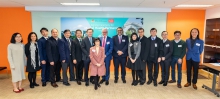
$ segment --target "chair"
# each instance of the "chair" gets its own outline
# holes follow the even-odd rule
[[[0,65],[0,71],[5,70],[7,71],[7,77],[9,78],[8,68],[6,67],[1,67]]]

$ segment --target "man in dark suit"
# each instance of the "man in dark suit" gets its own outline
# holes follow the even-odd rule
[[[56,81],[60,81],[61,80],[60,73],[61,68],[61,64],[59,60],[60,58],[58,46],[58,42],[60,39],[58,37],[58,30],[56,29],[52,29],[51,32],[52,37],[49,38],[46,43],[46,50],[48,59],[50,63],[50,77],[51,85],[55,88],[59,86],[56,83]],[[55,77],[56,75],[56,79],[55,81]]]
[[[118,70],[120,64],[121,66],[121,76],[123,83],[126,83],[125,77],[126,75],[126,71],[125,66],[127,61],[128,51],[128,42],[129,44],[128,37],[124,35],[123,34],[123,29],[120,27],[118,27],[117,30],[117,35],[113,37],[113,45],[114,43],[113,50],[113,56],[114,68],[115,66],[114,70],[115,78],[114,83],[117,83],[118,81]]]
[[[139,28],[138,31],[139,36],[139,40],[141,43],[141,51],[140,55],[141,61],[142,62],[141,65],[144,66],[144,69],[138,73],[141,73],[139,74],[140,80],[140,85],[143,85],[146,81],[146,66],[147,60],[149,49],[149,43],[148,45],[149,42],[147,38],[144,34],[144,29],[143,28]]]
[[[72,62],[71,47],[72,49],[71,44],[72,46],[72,41],[70,37],[71,35],[71,31],[69,29],[65,29],[67,30],[64,30],[64,37],[58,41],[58,45],[60,57],[61,65],[62,63],[62,72],[63,80],[63,84],[67,86],[70,86],[70,84],[68,83],[67,70],[69,66],[70,80],[70,81],[74,81],[75,79],[74,70],[74,66]]]
[[[150,50],[149,49],[148,62],[147,60],[148,68],[148,77],[149,81],[147,83],[148,85],[152,83],[153,80],[154,84],[155,88],[157,85],[158,72],[159,66],[160,61],[161,63],[161,58],[163,53],[162,40],[156,36],[157,30],[156,28],[152,28],[150,31],[151,36],[148,38]],[[154,71],[153,73],[153,69],[154,67]]]
[[[48,29],[43,27],[43,29],[42,27],[40,31],[42,35],[42,36],[38,41],[38,46],[40,58],[41,64],[41,69],[42,67],[41,74],[41,78],[43,88],[45,85],[46,87],[46,82],[50,80],[50,74],[49,76],[50,72],[49,74],[50,70],[50,66],[49,62],[47,58],[46,49],[46,41],[47,41],[49,37],[48,36]]]
[[[105,60],[106,74],[107,75],[103,76],[101,81],[100,82],[101,85],[105,80],[105,85],[109,85],[110,71],[110,65],[112,57],[113,43],[112,39],[111,38],[107,36],[108,32],[109,31],[105,28],[103,29],[102,30],[102,37],[100,37],[101,42],[101,46],[105,48],[105,57],[106,55]]]
[[[83,65],[82,54],[82,50],[81,46],[82,42],[82,32],[81,30],[77,30],[75,31],[76,37],[73,41],[72,50],[72,59],[74,64],[76,68],[76,76],[77,84],[80,85],[81,85],[82,78],[83,72]]]
[[[173,43],[169,40],[167,39],[168,33],[167,31],[163,31],[161,35],[163,39],[162,42],[163,40],[163,52],[160,64],[161,66],[162,76],[161,74],[162,78],[162,79],[159,83],[159,84],[163,84],[163,86],[167,86],[167,84],[169,77],[169,70],[171,62],[171,58],[173,51]]]
[[[89,65],[91,61],[90,60],[89,53],[90,55],[90,48],[95,44],[93,43],[95,38],[92,37],[93,33],[93,29],[89,28],[88,30],[87,28],[87,37],[86,37],[82,40],[82,44],[81,45],[83,54],[82,59],[84,62],[84,70],[85,68],[84,73],[84,79],[86,83],[84,84],[87,86],[89,86],[89,80],[88,75],[89,69]],[[90,82],[93,82],[93,79],[90,75]]]

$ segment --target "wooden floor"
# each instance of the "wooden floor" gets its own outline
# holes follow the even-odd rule
[[[11,78],[7,79],[5,74],[0,75],[0,99],[219,99],[212,93],[207,90],[202,88],[202,85],[205,84],[211,87],[211,79],[199,79],[197,85],[199,90],[195,90],[191,87],[185,88],[184,87],[180,89],[176,87],[176,84],[170,84],[166,87],[159,85],[156,87],[153,86],[153,84],[149,85],[143,84],[145,85],[131,86],[132,77],[131,79],[131,73],[127,73],[126,80],[127,78],[127,84],[123,84],[120,78],[119,81],[116,85],[113,81],[114,81],[113,77],[113,73],[111,73],[110,83],[107,87],[106,85],[102,84],[100,89],[94,91],[94,87],[91,83],[89,87],[86,87],[84,83],[80,86],[75,83],[77,82],[70,82],[71,86],[64,86],[61,81],[58,83],[59,87],[58,88],[54,88],[48,83],[46,87],[39,86],[32,89],[29,88],[29,83],[27,79],[23,81],[23,87],[26,91],[19,93],[13,93],[12,90],[13,88],[11,82]],[[185,73],[183,73],[182,86],[186,83],[186,77]],[[40,75],[38,75],[37,78],[37,83],[41,84],[40,79]],[[160,77],[159,76],[158,81],[159,82],[160,81]]]

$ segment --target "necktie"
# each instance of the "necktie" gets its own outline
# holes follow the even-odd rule
[[[155,40],[155,38],[152,38],[152,40]]]
[[[105,37],[104,35],[103,40],[102,47],[105,47],[106,39],[105,41]]]
[[[69,47],[70,50],[71,48],[71,44],[70,39],[67,39]]]
[[[80,38],[79,40],[80,46],[82,41]]]
[[[119,44],[121,44],[121,36],[119,36]]]
[[[90,36],[89,39],[91,45],[92,47],[92,41]]]

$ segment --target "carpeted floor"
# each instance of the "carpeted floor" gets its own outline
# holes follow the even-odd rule
[[[5,78],[8,77],[2,74],[0,76],[0,99],[219,99],[212,93],[207,90],[202,88],[202,85],[205,84],[211,87],[211,83],[212,83],[211,79],[199,79],[197,85],[199,90],[195,90],[191,87],[185,88],[184,87],[180,89],[176,87],[176,83],[174,84],[170,84],[166,87],[159,85],[156,87],[153,86],[153,84],[149,85],[143,84],[145,85],[131,86],[132,76],[131,78],[131,73],[127,73],[126,79],[128,83],[124,84],[122,82],[120,78],[119,81],[116,85],[114,82],[113,76],[113,72],[112,71],[110,79],[110,83],[107,87],[105,84],[102,84],[100,89],[96,90],[94,90],[94,85],[90,84],[91,85],[87,88],[83,82],[80,86],[75,83],[77,82],[70,82],[71,86],[64,86],[61,81],[58,83],[59,87],[57,88],[53,88],[48,82],[46,87],[39,86],[32,89],[29,88],[29,83],[27,79],[23,81],[23,87],[25,91],[20,93],[16,93],[12,92],[13,88],[11,82],[11,78]],[[186,83],[186,75],[187,74],[183,73],[182,86]],[[37,83],[41,84],[40,79],[40,75],[38,75],[37,78]],[[159,75],[158,82],[160,81],[160,73]]]

